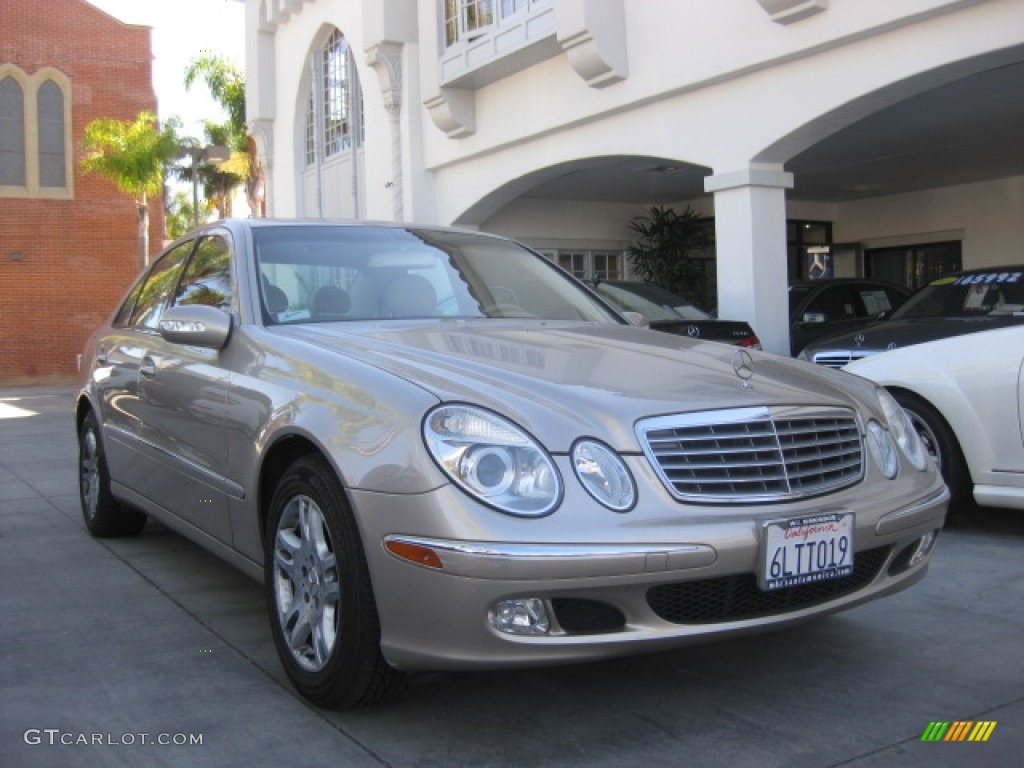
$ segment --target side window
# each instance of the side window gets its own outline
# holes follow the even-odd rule
[[[865,315],[874,317],[884,312],[892,311],[899,301],[894,301],[898,295],[886,289],[864,287],[858,289],[858,294],[864,305]]]
[[[139,278],[119,308],[111,324],[115,327],[123,327],[128,325],[132,312],[135,306],[144,284],[144,278]]]
[[[188,241],[167,252],[152,266],[143,282],[129,320],[129,324],[139,328],[156,330],[165,305],[177,284],[185,261],[194,245],[194,241]]]
[[[826,314],[829,321],[837,321],[856,317],[858,313],[854,294],[848,286],[840,285],[827,288],[814,300],[807,309],[812,312],[822,312]]]
[[[178,305],[205,304],[223,309],[227,311],[231,309],[233,296],[230,263],[230,248],[225,238],[218,235],[201,239],[187,267],[180,283],[173,304]]]

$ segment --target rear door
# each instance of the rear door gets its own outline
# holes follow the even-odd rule
[[[143,361],[157,338],[157,323],[177,283],[194,243],[188,240],[160,256],[134,287],[113,320],[111,332],[99,340],[96,352],[96,370],[103,374],[96,377],[96,389],[99,395],[105,449],[113,481],[147,497],[149,481],[154,466],[146,442],[140,384]]]

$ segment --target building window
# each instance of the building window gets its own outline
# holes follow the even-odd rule
[[[37,99],[38,126],[39,168],[40,187],[66,187],[65,148],[64,97],[59,87],[51,80],[47,80],[39,89]]]
[[[582,280],[621,280],[626,278],[625,261],[625,255],[623,251],[611,250],[547,250],[542,253],[562,268]]]
[[[832,276],[832,264],[830,250],[832,243],[832,223],[827,221],[790,220],[787,224],[788,275],[790,280],[813,279]]]
[[[330,157],[354,146],[362,146],[362,100],[352,54],[348,42],[339,30],[335,28],[321,52],[320,73],[320,96],[322,104],[322,136],[324,157]]]
[[[358,218],[364,193],[363,147],[365,139],[363,102],[357,67],[351,46],[343,33],[331,26],[314,40],[305,64],[307,76],[296,104],[296,129],[295,144],[296,162],[302,167],[300,212],[308,216],[342,218]]]
[[[531,5],[548,5],[551,0],[444,0],[444,18],[445,46],[449,47],[461,41],[470,41],[479,37],[503,21],[528,10]]]
[[[916,289],[928,284],[934,280],[957,272],[962,269],[962,242],[956,241],[917,244],[895,247],[869,249],[865,251],[865,276],[901,284]]]
[[[26,187],[27,183],[26,178],[26,155],[24,125],[24,94],[21,86],[13,77],[9,76],[0,80],[0,186]]]
[[[312,166],[316,161],[316,122],[314,100],[312,93],[310,93],[307,103],[306,111],[305,134],[305,165]]]
[[[29,76],[13,64],[2,64],[0,68],[0,195],[7,197],[34,197],[67,198],[71,192],[70,83],[60,72],[47,67]]]

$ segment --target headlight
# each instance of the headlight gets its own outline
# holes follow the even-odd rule
[[[579,440],[572,449],[572,461],[574,470],[581,483],[591,496],[601,504],[616,512],[624,512],[631,509],[636,499],[635,486],[631,475],[619,456],[603,444],[590,440]]]
[[[915,469],[922,471],[928,467],[928,455],[926,449],[906,412],[885,388],[878,388],[878,397],[882,410],[887,422],[890,433],[903,454]]]
[[[560,477],[550,457],[534,440],[515,424],[484,409],[462,405],[443,405],[428,413],[423,425],[424,439],[429,452],[445,473],[467,493],[504,512],[520,516],[537,517],[550,513],[559,503],[562,493]]]
[[[896,476],[898,469],[898,458],[896,448],[889,432],[878,421],[870,420],[867,426],[869,451],[879,468],[887,478],[891,479]]]

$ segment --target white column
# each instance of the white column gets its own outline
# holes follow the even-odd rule
[[[793,186],[793,175],[783,171],[780,164],[752,164],[747,168],[732,172],[718,173],[705,179],[705,190],[714,193],[718,291],[718,316],[724,319],[743,319],[750,323],[760,338],[765,350],[789,356],[789,339],[787,253],[785,191]]]

